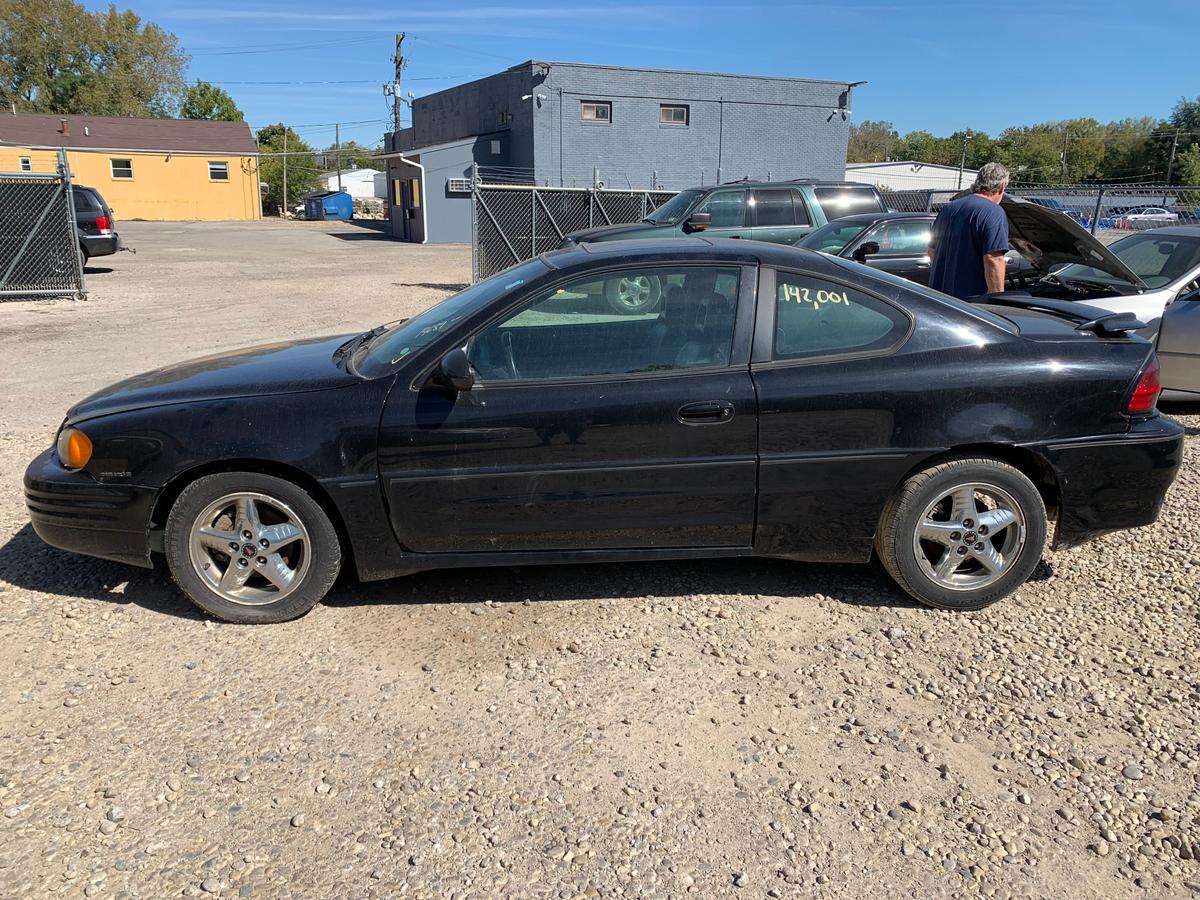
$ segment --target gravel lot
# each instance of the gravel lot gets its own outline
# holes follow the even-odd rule
[[[352,224],[257,224],[124,224],[126,240],[140,252],[94,261],[91,301],[0,304],[0,480],[0,798],[0,894],[7,896],[671,897],[914,896],[1164,897],[1200,893],[1200,531],[1200,407],[1171,409],[1189,427],[1188,459],[1158,525],[1047,556],[1036,580],[993,609],[963,616],[916,607],[878,569],[739,561],[440,572],[366,586],[347,581],[305,619],[276,627],[237,627],[206,620],[180,599],[165,576],[49,550],[28,529],[19,478],[74,398],[124,375],[205,352],[283,337],[355,330],[414,312],[468,279],[468,249],[400,246]]]

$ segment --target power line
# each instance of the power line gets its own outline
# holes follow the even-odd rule
[[[378,37],[319,41],[294,44],[268,45],[233,45],[211,48],[198,48],[186,51],[191,55],[196,56],[251,55],[255,54],[281,52],[298,49],[306,49],[327,46],[342,46],[379,41]]]

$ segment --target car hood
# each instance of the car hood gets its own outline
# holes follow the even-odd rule
[[[580,230],[567,235],[567,239],[579,243],[625,239],[635,239],[649,236],[670,227],[647,222],[611,225]]]
[[[342,335],[269,344],[221,353],[150,371],[118,382],[88,397],[73,407],[67,414],[68,424],[118,412],[184,402],[310,391],[345,386],[362,380],[335,364],[334,352],[352,336]]]
[[[1059,265],[1074,263],[1093,267],[1128,282],[1132,286],[1143,290],[1148,287],[1138,276],[1104,245],[1067,215],[1038,204],[1005,195],[1000,204],[1008,219],[1011,245],[1042,272],[1047,272]]]

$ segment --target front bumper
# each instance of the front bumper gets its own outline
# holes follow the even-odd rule
[[[58,463],[56,453],[51,449],[38,456],[27,468],[24,481],[26,503],[34,530],[44,542],[61,549],[147,568],[152,567],[148,538],[151,515],[157,490],[153,488],[124,484],[107,484],[99,482],[86,473],[66,470]]]
[[[1049,443],[1038,448],[1055,471],[1060,492],[1059,517],[1054,546],[1060,549],[1080,544],[1109,532],[1152,524],[1159,516],[1167,490],[1173,481],[1181,463],[1184,443],[1184,429],[1169,419],[1160,416],[1136,424],[1129,433]]]

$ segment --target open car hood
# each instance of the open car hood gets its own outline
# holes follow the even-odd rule
[[[1008,219],[1011,246],[1015,249],[1040,271],[1047,272],[1059,265],[1073,263],[1090,266],[1127,282],[1132,286],[1144,290],[1148,287],[1139,277],[1104,245],[1067,215],[1031,202],[1005,194],[1000,204]]]

